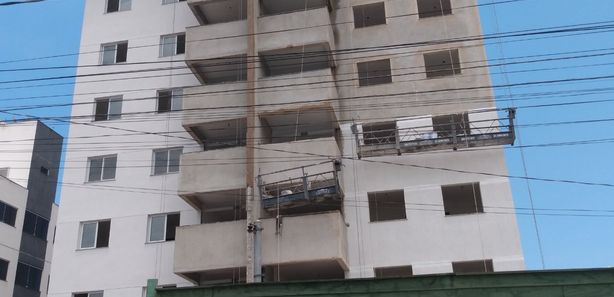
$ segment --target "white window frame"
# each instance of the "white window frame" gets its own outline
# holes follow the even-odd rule
[[[86,221],[80,223],[79,237],[78,248],[79,250],[83,250],[96,249],[98,233],[98,228],[99,230],[98,223],[101,221]],[[84,226],[87,224],[91,224],[93,223],[97,224],[96,225],[96,230],[94,234],[94,243],[92,247],[83,247],[83,236]]]
[[[156,149],[152,151],[152,155],[151,174],[153,176],[158,176],[171,174],[175,174],[180,172],[180,170],[171,172],[169,171],[170,163],[170,152],[175,150],[179,150],[180,152],[180,156],[183,155],[183,147],[171,147],[173,148],[168,148]],[[165,173],[161,173],[157,174],[155,172],[155,166],[156,158],[155,160],[156,153],[160,153],[158,152],[166,152],[167,156],[167,160]],[[179,163],[179,168],[181,165],[181,163]]]
[[[108,5],[110,0],[105,0],[105,8],[104,12],[105,14],[112,13],[116,13],[124,11],[128,11],[132,10],[132,0],[128,0],[129,2],[129,3],[128,7],[126,7],[122,6],[122,2],[125,0],[118,0],[118,10],[116,11],[109,12],[108,9]]]
[[[86,180],[87,183],[95,182],[110,181],[115,180],[115,179],[117,172],[117,165],[118,159],[117,154],[112,154],[114,155],[108,155],[98,156],[88,157],[87,163]],[[116,157],[116,162],[114,178],[110,179],[104,179],[105,160],[112,157]],[[89,180],[91,165],[92,160],[96,160],[98,159],[102,159],[102,164],[101,168],[100,179],[98,180]]]
[[[182,33],[178,33],[163,35],[160,38],[159,57],[169,57],[186,54],[185,53],[185,42],[184,45],[184,53],[180,53],[180,54],[177,53],[178,41],[178,36],[183,35],[184,37],[184,43],[185,41],[186,33],[184,32],[180,32]],[[165,46],[164,39],[167,38],[173,38],[174,40],[173,45],[173,53],[169,55],[165,55],[164,50],[164,44]]]
[[[166,213],[149,215],[148,218],[147,228],[146,241],[148,243],[156,243],[167,242],[166,237],[167,233],[166,235],[168,221],[168,217],[169,215],[180,214],[179,212],[176,212],[172,213]],[[164,217],[163,235],[161,240],[151,240],[151,235],[152,219],[155,217]]]
[[[128,61],[121,62],[117,62],[118,46],[119,44],[123,44],[126,43],[128,48],[128,42],[129,41],[125,40],[124,41],[120,41],[102,44],[101,43],[100,52],[100,58],[99,65],[113,65],[118,64],[125,63]],[[109,47],[111,46],[115,47],[114,48],[114,54],[113,61],[114,62],[105,64],[104,61],[104,56],[105,50],[104,52],[105,47]]]
[[[103,97],[94,99],[93,113],[93,117],[92,121],[103,121],[118,120],[122,118],[123,99],[123,95],[117,95],[115,96]],[[104,100],[108,101],[108,105],[106,115],[106,119],[104,120],[96,120],[96,115],[98,102],[102,101],[106,101]],[[111,119],[111,105],[114,101],[120,105],[119,111],[121,111]]]
[[[183,88],[175,88],[171,89],[162,89],[157,91],[156,96],[156,113],[164,113],[171,112],[182,111],[183,107]],[[160,112],[159,110],[160,100],[160,92],[164,92],[165,91],[170,91],[171,93],[171,107],[170,111]]]

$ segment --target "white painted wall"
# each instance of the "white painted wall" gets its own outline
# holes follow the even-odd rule
[[[148,278],[158,278],[161,284],[187,285],[187,281],[173,274],[172,269],[173,242],[150,244],[146,243],[147,220],[149,214],[181,212],[181,225],[199,223],[199,214],[176,195],[178,174],[151,176],[152,149],[183,146],[186,153],[199,148],[187,133],[176,133],[182,131],[180,113],[156,114],[156,90],[197,84],[197,79],[186,69],[76,79],[73,114],[81,124],[71,125],[67,148],[66,164],[54,252],[49,296],[68,297],[75,292],[104,290],[105,297],[126,296],[140,296]],[[162,5],[162,1],[132,0],[132,10],[105,14],[105,1],[86,0],[80,53],[79,65],[99,65],[101,43],[129,40],[128,63],[157,61],[184,60],[184,55],[167,58],[159,58],[160,35],[184,32],[186,27],[198,24],[185,3]],[[110,247],[91,250],[77,250],[80,221],[111,219]],[[87,157],[118,153],[118,167],[114,181],[86,183]],[[92,122],[95,98],[123,94],[122,119],[105,122]],[[146,65],[117,65],[79,69],[78,74],[97,73],[169,67],[168,63]],[[150,134],[121,136],[132,132],[103,128],[107,126],[153,132],[170,132],[179,138],[170,138]],[[105,137],[83,138],[106,135]],[[92,82],[105,79],[109,81]]]
[[[8,178],[14,181],[27,189],[34,144],[34,140],[37,126],[37,121],[22,121],[24,122],[6,123],[0,123],[0,139],[3,143],[3,148],[0,152],[0,168],[9,168]]]
[[[4,177],[0,177],[0,201],[17,208],[17,212],[15,226],[11,226],[0,222],[0,258],[9,261],[8,272],[6,281],[0,281],[0,296],[12,296],[19,253],[27,196],[27,190],[18,184]]]

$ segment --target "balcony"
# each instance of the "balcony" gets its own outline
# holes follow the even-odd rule
[[[224,193],[226,191],[243,188],[245,187],[245,166],[243,160],[245,157],[245,147],[236,147],[226,149],[205,151],[183,154],[181,161],[182,167],[180,176],[179,195],[196,208],[200,210],[203,202],[207,200],[209,192],[216,200],[216,192]]]
[[[227,56],[231,56],[243,54],[247,52],[247,21],[239,21],[241,22],[224,23],[209,25],[192,27],[186,28],[186,61],[203,60]]]
[[[231,120],[239,116],[247,114],[247,97],[244,91],[246,84],[245,82],[230,84],[220,84],[187,88],[183,91],[183,113],[182,124],[189,132],[192,127],[209,122]]]
[[[343,278],[347,267],[347,247],[346,226],[342,215],[337,211],[299,216],[285,216],[278,219],[262,219],[262,262],[266,275],[276,274],[278,278],[266,278],[270,280],[300,280],[330,278]],[[237,221],[177,227],[175,246],[174,272],[187,278],[198,284],[204,284],[234,279],[237,273],[241,273],[246,265],[246,220]]]
[[[259,145],[257,150],[258,156],[262,161],[259,165],[260,171],[263,173],[280,172],[277,174],[269,174],[269,178],[290,179],[296,172],[283,172],[290,168],[296,168],[310,165],[334,159],[338,159],[341,155],[337,140],[332,136],[314,139],[302,139],[292,140],[283,138],[287,141],[276,143]],[[326,164],[321,167],[330,170],[330,163],[326,162]]]
[[[247,7],[246,0],[188,0],[188,5],[198,20],[201,25],[213,24],[230,22],[245,19],[247,15],[246,11]]]
[[[258,97],[258,113],[265,113],[279,111],[315,108],[327,108],[337,113],[339,112],[339,106],[338,93],[331,67],[327,67],[307,72],[290,74],[280,76],[268,77],[260,79],[257,86],[259,90]]]
[[[303,9],[299,11],[268,16],[263,16],[258,19],[258,30],[260,34],[258,37],[258,48],[259,52],[263,52],[267,51],[314,44],[326,44],[330,50],[334,50],[335,41],[331,23],[331,17],[328,5],[317,8],[305,10],[303,5]],[[323,1],[313,1],[319,5],[323,4]],[[284,0],[284,2],[293,3],[297,1],[292,1]],[[282,2],[278,0],[276,1],[264,1],[267,2]],[[284,4],[276,7],[284,8]]]
[[[262,202],[262,206],[266,211],[277,214],[301,214],[335,210],[341,210],[343,194],[338,175],[340,171],[341,161],[337,160],[331,161],[264,174],[258,175],[259,187],[259,193]]]
[[[439,116],[426,116],[402,119],[390,122],[354,125],[353,130],[358,149],[358,157],[370,157],[397,154],[444,150],[451,149],[455,150],[465,148],[504,145],[514,143],[515,139],[514,127],[515,109],[506,109],[507,117],[499,117],[497,110],[491,109],[482,109],[462,113]]]

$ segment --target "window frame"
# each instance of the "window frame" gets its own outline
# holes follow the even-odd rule
[[[159,114],[182,111],[183,109],[183,88],[172,88],[170,89],[163,89],[157,90],[156,97],[156,113]],[[171,92],[170,105],[170,110],[166,111],[160,111],[160,92]]]
[[[121,64],[127,63],[128,49],[128,44],[129,46],[128,40],[125,40],[121,41],[113,42],[101,44],[100,51],[100,58],[99,65],[103,66]],[[104,60],[105,47],[109,47],[111,46],[115,47],[114,48],[113,52],[114,50],[113,62],[111,63],[105,63]],[[118,46],[121,44],[126,44],[126,60],[121,62],[117,62],[118,52]]]
[[[15,224],[16,222],[17,216],[19,209],[3,201],[0,201],[0,205],[3,205],[3,210],[1,214],[0,215],[0,222],[1,222],[7,225],[15,228]],[[6,217],[6,209],[9,208],[14,210],[14,214],[12,218],[12,224],[9,224],[9,222],[5,221]]]
[[[171,34],[161,35],[160,38],[159,57],[162,58],[171,57],[185,54],[186,46],[186,34],[185,32],[181,32],[179,33],[175,33]],[[174,40],[173,45],[173,53],[169,55],[165,55],[164,50],[165,43],[164,40],[166,38],[173,38]],[[178,53],[179,45],[179,36],[183,36],[183,51],[182,53]]]
[[[420,11],[420,2],[424,0],[417,0],[416,5],[418,12],[418,18],[419,20],[445,16],[452,15],[454,10],[453,7],[453,1],[449,0],[437,0],[435,1],[442,1],[440,3],[444,5],[442,5],[441,14],[439,12],[432,10],[434,11]],[[445,10],[445,6],[449,6],[449,10]],[[446,3],[442,3],[444,1],[446,1]],[[445,5],[448,4],[450,5]]]
[[[93,122],[99,122],[117,120],[122,120],[123,99],[123,95],[116,95],[114,96],[102,97],[94,99]],[[108,102],[107,103],[107,109],[105,114],[105,119],[97,119],[98,114],[97,113],[98,108],[98,104],[104,101]],[[113,101],[114,102],[119,105],[119,114],[111,114],[112,106]]]
[[[392,67],[392,60],[389,58],[385,58],[383,59],[371,60],[358,62],[355,64],[358,81],[358,88],[389,84],[394,82],[393,78]],[[360,69],[363,64],[368,69],[370,64],[375,63],[382,62],[387,60],[388,64],[388,70],[373,70],[376,71],[386,71],[388,72],[386,76],[378,77],[380,76],[375,76],[370,80],[387,80],[385,81],[376,81],[372,83],[369,82],[369,74],[370,74],[369,70],[362,72],[365,77],[361,77],[361,73]],[[361,83],[366,80],[365,84]]]
[[[0,281],[7,281],[9,265],[10,265],[10,261],[6,259],[2,258],[0,258],[0,267],[2,267],[2,265],[5,265],[4,271],[3,272],[0,268]]]
[[[115,11],[109,11],[109,2],[113,0],[105,0],[105,14],[115,13],[132,10],[132,0],[127,0],[131,3],[130,4],[128,8],[123,8],[122,10],[122,0],[117,0],[118,2],[118,9]]]
[[[160,243],[174,241],[174,238],[173,240],[169,240],[167,239],[168,217],[171,215],[178,215],[179,217],[179,222],[177,226],[177,227],[181,226],[180,223],[181,216],[180,212],[172,212],[170,213],[165,213],[148,215],[147,229],[146,238],[146,243],[151,244],[156,243]],[[164,217],[164,224],[163,228],[164,232],[163,233],[162,240],[151,240],[152,228],[151,230],[152,224],[152,220],[156,217]]]
[[[78,247],[77,250],[90,250],[104,248],[108,248],[110,244],[110,228],[111,220],[109,219],[105,219],[101,220],[87,221],[80,222],[79,233],[78,243]],[[83,236],[84,226],[87,224],[92,224],[95,223],[96,227],[94,235],[94,242],[92,247],[83,247]],[[98,247],[98,243],[99,225],[102,222],[109,222],[109,232],[107,242],[107,246],[104,246]]]
[[[461,58],[461,52],[457,47],[452,49],[446,49],[434,51],[425,52],[423,53],[424,73],[427,79],[435,79],[448,78],[463,74],[463,70]],[[451,69],[443,69],[429,70],[428,67],[442,68],[442,65],[428,65],[427,60],[427,56],[432,56],[439,54],[447,54],[446,58],[450,58],[449,67]],[[447,71],[451,71],[451,74],[448,74]]]
[[[169,148],[153,149],[152,153],[151,176],[159,176],[171,174],[175,174],[180,173],[180,168],[181,164],[180,160],[182,155],[183,155],[183,147],[171,147],[173,148]],[[156,153],[160,153],[162,152],[166,152],[166,168],[164,173],[156,173]],[[176,150],[180,151],[179,154],[179,159],[178,170],[176,171],[170,171],[170,165],[171,157],[170,159],[171,153],[171,151],[178,151]]]
[[[110,155],[96,156],[88,157],[87,162],[87,168],[85,178],[86,176],[86,183],[112,181],[116,180],[117,168],[118,158],[118,154],[112,154]],[[101,167],[100,178],[99,180],[90,180],[90,176],[91,164],[92,160],[102,159],[102,163]],[[115,171],[113,175],[113,178],[108,179],[104,179],[104,173],[106,161],[104,160],[115,157]]]
[[[40,292],[40,286],[42,282],[42,279],[43,269],[18,261],[16,272],[15,281],[15,285],[23,288]],[[31,275],[30,274],[31,270],[36,270],[40,272],[40,277],[38,280],[36,288],[34,288],[28,287],[28,279],[29,281]],[[26,273],[26,283],[27,284],[23,285],[17,282],[18,278],[18,274],[17,271],[19,270],[20,264],[23,268],[24,266],[28,269]]]
[[[49,230],[50,220],[42,216],[28,210],[25,211],[24,219],[24,223],[22,228],[22,232],[29,235],[42,240],[47,241]],[[32,233],[28,232],[25,230],[26,226],[26,218],[29,214],[33,216],[34,216],[35,219]],[[45,222],[47,226],[46,227],[44,233],[44,237],[38,236],[37,231],[41,220]]]
[[[482,196],[482,191],[479,180],[478,182],[473,182],[453,184],[441,185],[442,200],[443,204],[443,209],[445,217],[452,217],[466,215],[477,215],[485,213],[484,208],[484,202]],[[471,187],[474,193],[474,198],[471,202],[475,208],[472,208],[470,212],[456,212],[452,213],[447,211],[446,203],[445,192],[444,188],[461,187],[466,186]]]

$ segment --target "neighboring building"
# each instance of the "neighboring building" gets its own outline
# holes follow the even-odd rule
[[[27,190],[21,186],[4,177],[0,176],[0,296],[12,296],[15,282],[15,278],[19,255],[22,234],[23,222],[27,198]]]
[[[190,0],[186,1],[90,0],[86,1],[79,65],[101,65],[79,68],[75,93],[64,180],[62,196],[50,295],[61,297],[133,296],[144,293],[145,280],[156,277],[162,286],[183,286],[241,282],[328,279],[521,270],[524,265],[509,182],[502,146],[514,143],[513,110],[496,110],[483,46],[476,0],[308,0]],[[113,75],[87,77],[88,74],[117,72]]]
[[[51,129],[39,121],[18,121],[9,123],[4,122],[0,123],[0,139],[3,149],[0,153],[0,175],[6,178],[4,183],[9,184],[13,182],[27,190],[26,198],[15,206],[10,200],[6,203],[17,210],[17,215],[14,230],[19,231],[18,260],[10,263],[9,268],[16,273],[11,283],[11,294],[5,296],[24,297],[30,297],[47,296],[47,292],[57,211],[58,206],[54,203],[56,194],[63,138]],[[5,215],[9,208],[7,205]],[[18,196],[11,199],[19,199]]]

